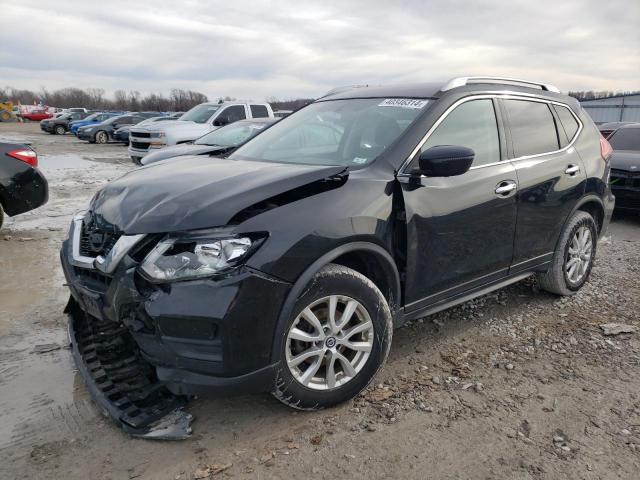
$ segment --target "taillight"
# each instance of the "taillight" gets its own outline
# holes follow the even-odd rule
[[[20,150],[16,150],[6,153],[10,156],[16,159],[24,162],[34,167],[38,167],[38,160],[36,152],[30,149],[22,149]]]
[[[600,150],[603,160],[608,161],[611,156],[613,153],[613,149],[608,141],[602,136],[600,138]]]

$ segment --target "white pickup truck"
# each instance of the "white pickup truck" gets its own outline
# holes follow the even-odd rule
[[[168,146],[190,142],[213,130],[230,123],[243,119],[273,117],[274,115],[270,105],[265,103],[224,102],[225,103],[204,103],[194,107],[181,116],[178,120],[170,121],[161,121],[141,127],[134,127],[130,128],[128,153],[134,162],[138,163],[146,154]]]

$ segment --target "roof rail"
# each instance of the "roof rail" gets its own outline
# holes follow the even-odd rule
[[[556,86],[549,84],[518,79],[502,77],[482,76],[471,76],[467,77],[457,77],[452,79],[441,88],[441,91],[446,91],[472,83],[485,83],[508,84],[526,86],[533,86],[548,91],[556,93],[560,93],[560,90]]]

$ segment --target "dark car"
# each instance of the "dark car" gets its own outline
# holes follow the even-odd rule
[[[640,211],[640,123],[631,123],[615,130],[608,140],[613,150],[613,154],[611,158],[611,188],[616,198],[616,210],[623,210]]]
[[[227,125],[208,133],[197,139],[192,143],[181,144],[167,147],[147,155],[141,159],[140,164],[146,165],[170,158],[188,155],[219,155],[229,153],[240,145],[244,143],[263,131],[269,126],[276,122],[279,118],[259,118],[253,119],[243,120]]]
[[[131,126],[142,122],[145,118],[136,114],[126,114],[109,118],[101,123],[88,125],[78,128],[77,132],[77,136],[79,139],[88,141],[91,143],[96,143],[105,144],[114,139],[114,134],[119,127],[127,126]]]
[[[91,112],[70,112],[62,114],[58,117],[40,121],[40,128],[45,132],[52,134],[64,135],[65,133],[69,131],[69,124],[74,121],[82,120],[91,114]]]
[[[121,142],[127,144],[129,143],[129,134],[130,128],[134,125],[125,125],[120,127],[113,133],[112,137],[114,141]],[[177,117],[163,116],[154,116],[146,118],[138,124],[138,126],[156,122],[158,121],[177,120]]]
[[[63,268],[72,294],[67,310],[75,359],[95,398],[127,431],[146,436],[152,422],[185,399],[182,395],[269,391],[286,404],[303,410],[327,407],[351,399],[370,383],[387,358],[394,328],[536,274],[543,289],[559,295],[574,295],[589,279],[599,236],[607,229],[615,201],[607,182],[610,170],[604,138],[578,102],[549,85],[500,78],[464,77],[442,84],[339,88],[279,121],[223,159],[190,156],[137,169],[108,184],[94,196],[86,212],[77,215],[61,251]],[[126,381],[119,376],[119,365],[127,365]]]
[[[598,127],[599,130],[605,139],[606,139],[615,131],[619,128],[626,125],[632,124],[635,122],[623,121],[617,122],[609,122],[601,124]]]
[[[4,215],[13,216],[32,210],[46,203],[48,199],[48,185],[46,179],[38,169],[38,158],[36,152],[27,145],[21,144],[0,142],[0,228],[3,223]]]

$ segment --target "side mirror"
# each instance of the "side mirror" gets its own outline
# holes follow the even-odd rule
[[[466,147],[447,145],[439,145],[430,148],[422,152],[418,160],[419,168],[414,170],[412,173],[433,177],[447,177],[461,175],[467,172],[471,167],[475,154],[473,150]]]
[[[214,126],[220,127],[225,125],[229,123],[228,119],[225,117],[220,117],[216,119],[215,119],[213,123]]]

